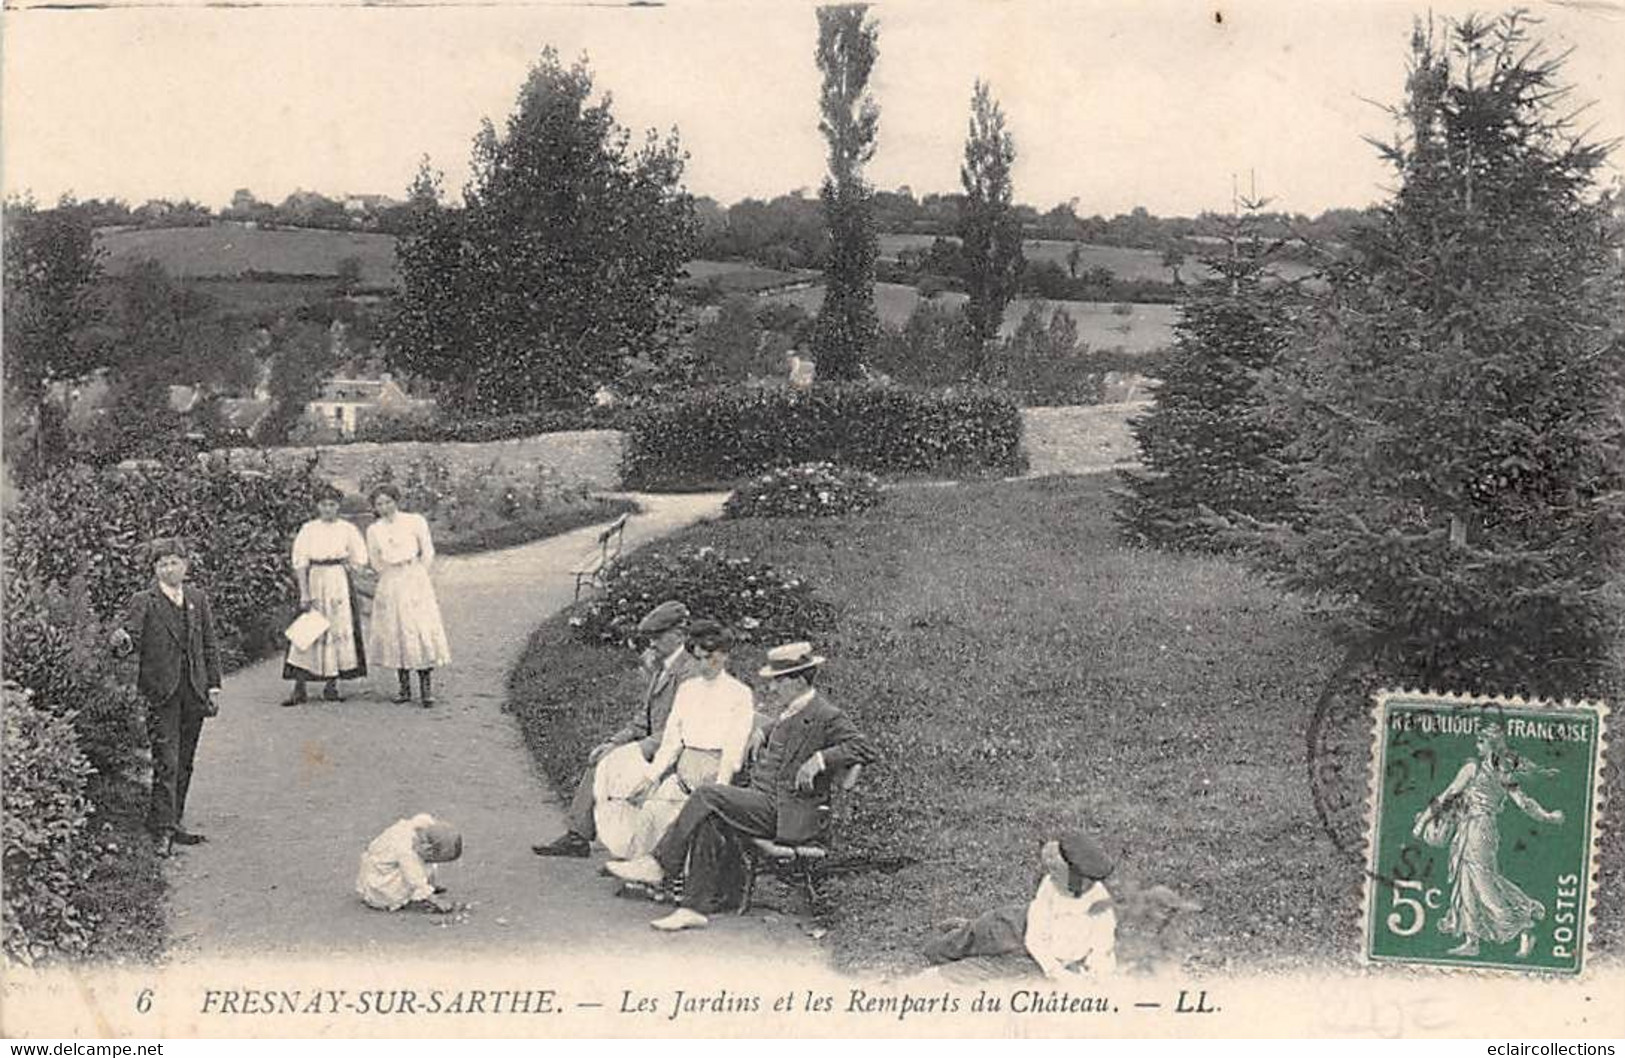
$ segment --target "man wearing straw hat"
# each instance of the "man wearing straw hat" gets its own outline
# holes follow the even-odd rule
[[[655,885],[682,872],[691,846],[702,826],[718,821],[747,836],[769,838],[791,845],[819,839],[827,816],[832,778],[838,771],[875,760],[874,750],[848,717],[815,690],[816,674],[826,659],[814,653],[810,643],[800,642],[773,648],[759,674],[768,681],[763,693],[769,707],[779,710],[752,768],[749,788],[707,784],[696,789],[669,830],[650,855],[609,862],[607,870],[623,880]],[[651,924],[657,929],[674,930],[705,926],[707,917],[686,906]]]

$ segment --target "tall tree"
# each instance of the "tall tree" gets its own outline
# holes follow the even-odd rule
[[[1228,218],[1225,237],[1228,251],[1203,259],[1212,276],[1185,299],[1175,331],[1176,338],[1149,411],[1130,424],[1140,451],[1140,468],[1120,474],[1117,517],[1125,536],[1138,543],[1178,550],[1216,550],[1228,546],[1223,521],[1243,518],[1281,525],[1296,521],[1294,491],[1285,452],[1292,434],[1270,415],[1260,382],[1278,363],[1294,334],[1295,309],[1302,303],[1293,288],[1270,277],[1266,269],[1275,246],[1259,234],[1259,202],[1248,202],[1247,212]]]
[[[979,348],[971,369],[978,377],[985,374],[1010,301],[1016,291],[1025,262],[1022,250],[1021,227],[1012,210],[1013,188],[1011,171],[1016,155],[1014,140],[1006,128],[1004,113],[985,82],[975,81],[969,128],[960,175],[965,192],[959,225],[969,300],[964,309]]]
[[[1382,148],[1400,183],[1372,226],[1354,235],[1355,260],[1335,276],[1322,324],[1280,398],[1299,416],[1300,489],[1310,517],[1304,531],[1276,536],[1287,584],[1330,597],[1350,642],[1374,655],[1391,682],[1471,692],[1571,696],[1607,691],[1622,626],[1617,589],[1625,531],[1625,427],[1621,414],[1625,305],[1607,199],[1595,187],[1609,150],[1576,134],[1569,123],[1558,59],[1549,58],[1517,14],[1447,23],[1443,44],[1417,27],[1399,141]]]
[[[9,198],[4,207],[4,374],[7,390],[16,405],[30,409],[35,418],[32,462],[39,467],[64,450],[61,431],[62,409],[50,400],[54,383],[68,383],[85,375],[99,363],[97,347],[86,339],[88,328],[97,321],[100,309],[96,288],[102,273],[102,253],[96,245],[90,218],[65,196],[55,209],[39,210],[29,198]]]
[[[874,302],[875,265],[879,250],[873,215],[872,190],[863,177],[863,168],[874,154],[880,109],[868,90],[869,77],[878,56],[878,29],[867,17],[867,4],[825,6],[818,9],[819,36],[815,59],[824,78],[820,98],[820,130],[828,143],[828,172],[820,192],[831,239],[825,270],[825,296],[813,329],[813,347],[820,379],[840,381],[860,378],[862,361],[873,346],[879,328]]]
[[[593,78],[584,61],[566,69],[551,48],[534,65],[502,133],[487,121],[474,141],[472,173],[461,210],[440,206],[432,187],[415,186],[409,233],[397,248],[404,284],[389,345],[403,370],[451,384],[448,397],[465,410],[486,414],[513,412],[553,402],[584,403],[599,386],[616,379],[628,358],[652,356],[674,338],[679,312],[674,293],[696,237],[692,201],[680,184],[685,158],[674,133],[662,141],[651,132],[639,148],[613,118],[609,97],[593,102]]]

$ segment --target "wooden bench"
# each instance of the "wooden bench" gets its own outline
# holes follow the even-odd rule
[[[630,515],[623,513],[602,530],[596,538],[597,550],[588,563],[581,568],[571,571],[575,579],[574,599],[579,602],[584,586],[589,585],[601,589],[606,586],[605,579],[608,568],[621,554],[624,538],[624,531]]]
[[[826,813],[819,837],[808,843],[789,845],[779,843],[773,839],[745,836],[740,844],[744,860],[745,882],[743,894],[737,914],[744,915],[751,910],[757,876],[766,869],[801,887],[807,896],[811,913],[816,917],[822,914],[824,906],[818,882],[829,857],[828,839],[829,819]],[[855,787],[862,770],[860,763],[838,772],[832,779],[832,788],[848,793]]]

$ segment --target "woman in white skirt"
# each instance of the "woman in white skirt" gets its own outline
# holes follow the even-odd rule
[[[301,610],[319,612],[328,620],[328,629],[304,650],[290,644],[282,678],[294,681],[294,690],[282,705],[294,706],[307,702],[307,681],[317,679],[325,682],[323,697],[330,701],[342,701],[337,680],[359,678],[366,674],[366,658],[350,571],[366,567],[368,560],[367,548],[356,525],[338,517],[342,494],[331,485],[320,488],[316,496],[317,518],[305,523],[294,538],[291,558],[300,593]]]
[[[377,517],[365,534],[372,565],[379,575],[365,649],[375,666],[396,668],[399,681],[398,703],[411,702],[411,669],[418,672],[422,707],[433,706],[432,670],[450,662],[450,651],[429,572],[435,555],[427,521],[420,515],[399,511],[399,495],[392,487],[384,486],[375,490],[371,500]]]

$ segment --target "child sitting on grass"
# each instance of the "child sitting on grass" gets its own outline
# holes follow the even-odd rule
[[[453,905],[439,896],[445,888],[435,884],[433,864],[454,861],[462,855],[462,837],[454,827],[427,814],[421,814],[397,822],[374,839],[362,855],[356,889],[363,901],[373,908],[394,911],[408,906],[440,912],[452,911]]]

